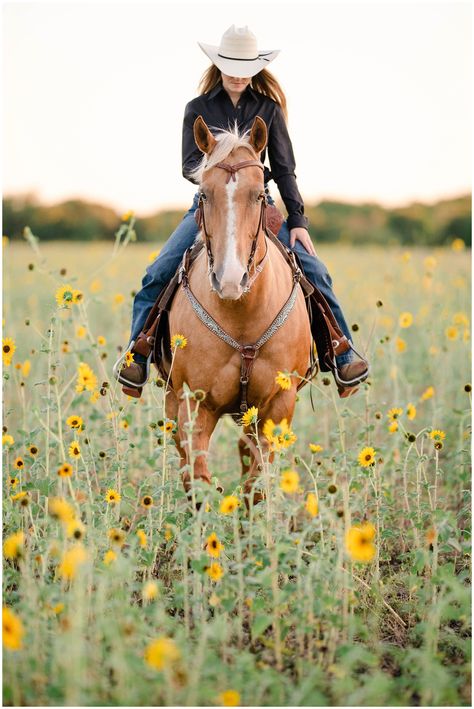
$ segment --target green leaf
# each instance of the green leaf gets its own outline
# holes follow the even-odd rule
[[[256,616],[252,625],[252,635],[254,638],[260,636],[271,624],[273,619],[271,615],[264,614]]]

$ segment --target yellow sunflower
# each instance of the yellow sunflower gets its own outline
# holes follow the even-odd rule
[[[234,511],[240,504],[238,498],[232,495],[224,497],[224,498],[221,502],[219,509],[220,513],[227,515],[233,513]]]
[[[280,488],[285,492],[289,494],[293,494],[297,492],[299,488],[299,475],[296,471],[292,470],[287,470],[282,472],[280,479]]]
[[[243,414],[241,420],[241,424],[245,427],[249,426],[256,423],[258,418],[258,407],[252,406]]]
[[[279,385],[282,390],[290,390],[291,388],[291,377],[287,373],[280,371],[278,371],[277,375],[275,378],[275,382]]]
[[[16,651],[21,649],[23,645],[23,640],[24,630],[22,622],[18,616],[7,606],[3,606],[2,617],[2,626],[3,644],[6,649],[12,651]]]
[[[219,540],[216,534],[213,532],[208,538],[206,544],[206,550],[209,555],[215,558],[219,558],[220,554],[224,549],[224,547]]]
[[[184,335],[180,334],[176,334],[172,336],[171,341],[171,346],[172,350],[179,349],[183,349],[186,347],[187,343],[187,339]]]
[[[366,522],[359,525],[352,526],[348,531],[346,535],[346,549],[352,559],[357,562],[362,562],[366,563],[372,560],[376,552],[376,548],[373,542],[376,531],[374,526],[370,522]]]
[[[206,568],[206,573],[208,574],[212,581],[217,582],[221,579],[224,574],[223,570],[219,563],[215,562],[212,562],[209,567]]]
[[[374,447],[364,447],[360,452],[358,456],[358,462],[361,467],[368,467],[374,465],[375,461],[375,457],[376,453]]]

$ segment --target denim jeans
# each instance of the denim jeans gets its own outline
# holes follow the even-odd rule
[[[196,192],[191,208],[187,211],[182,220],[167,241],[157,258],[146,268],[146,272],[142,280],[142,288],[137,293],[134,300],[130,341],[138,336],[155,301],[160,292],[170,281],[177,269],[182,259],[185,250],[193,244],[198,234],[199,229],[194,217],[198,204],[198,194]],[[298,254],[306,277],[322,292],[333,312],[335,318],[346,337],[351,340],[349,330],[341,309],[332,289],[332,280],[325,265],[316,257],[309,254],[300,242],[296,241],[294,251]],[[288,247],[290,246],[290,233],[286,221],[284,221],[278,235],[279,240]],[[352,360],[352,352],[350,351],[336,358],[337,364],[342,365]],[[266,189],[269,203],[274,204],[273,200]]]

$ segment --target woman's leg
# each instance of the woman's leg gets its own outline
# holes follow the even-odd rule
[[[149,313],[159,294],[171,279],[176,271],[182,259],[185,250],[193,244],[198,233],[199,229],[194,217],[194,213],[198,205],[198,197],[196,193],[192,205],[168,240],[156,259],[146,268],[146,272],[142,280],[142,287],[137,293],[134,299],[130,341],[135,339],[141,331]]]
[[[297,240],[292,250],[297,253],[303,268],[304,274],[322,293],[329,305],[340,328],[349,341],[352,341],[351,335],[340,305],[334,293],[332,286],[332,279],[325,265],[319,258],[309,254],[301,243]],[[286,246],[290,249],[290,233],[285,219],[278,234],[278,239]],[[353,354],[351,350],[344,354],[336,357],[336,361],[339,367],[353,360]]]

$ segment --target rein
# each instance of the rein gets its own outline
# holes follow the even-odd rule
[[[249,344],[242,343],[236,340],[219,325],[197,299],[190,288],[186,253],[179,274],[179,280],[194,311],[203,324],[214,334],[240,353],[241,357],[240,380],[240,413],[245,413],[248,409],[247,394],[248,384],[255,359],[261,347],[282,327],[292,310],[296,300],[298,288],[302,275],[301,269],[297,265],[292,253],[293,286],[290,295],[272,322],[256,342]],[[198,208],[196,212],[196,221],[203,231],[210,271],[212,271],[214,262],[210,242],[211,237],[206,227],[204,211],[204,196],[200,191]],[[258,236],[262,228],[267,236],[266,213],[267,200],[264,190],[258,197],[262,200],[259,220],[247,265],[247,275],[254,260]],[[263,170],[262,162],[255,160],[249,160],[232,165],[221,162],[215,166],[224,169],[229,173],[226,183],[232,178],[235,182],[235,174],[239,169],[250,166],[258,166]],[[255,274],[248,281],[244,293],[248,291],[262,269],[268,253],[267,239],[265,237],[265,255],[257,265]]]

